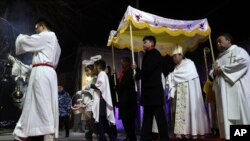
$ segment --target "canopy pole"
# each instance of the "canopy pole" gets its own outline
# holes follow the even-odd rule
[[[115,86],[117,85],[116,79],[116,75],[115,71],[116,73],[115,64],[114,54],[114,50],[113,43],[111,47],[112,47],[112,63],[114,74],[113,72],[114,76],[113,74],[114,79],[113,77]],[[116,101],[118,104],[119,101],[118,96],[116,91],[115,90],[116,97]],[[111,69],[111,71],[112,71],[112,70]]]
[[[113,43],[111,47],[112,47],[112,64],[113,68],[112,66],[114,72],[114,74],[116,70],[115,69],[115,65],[114,54],[114,50]],[[114,76],[114,82],[115,86],[117,83],[115,77],[115,75]]]
[[[130,21],[130,40],[131,50],[132,56],[132,60],[133,66],[135,64],[134,53],[133,39],[132,30],[132,26]],[[134,78],[135,88],[136,93],[138,91],[137,86],[136,80]],[[135,73],[136,73],[134,68],[133,71],[135,77]]]
[[[215,59],[213,49],[211,38],[211,34],[209,34],[209,40],[211,53],[213,62],[213,65],[215,63]]]
[[[210,51],[211,50],[207,47],[206,46],[203,50],[204,56],[205,65],[206,75],[206,79],[207,81],[209,77],[208,70],[207,56],[207,55]]]

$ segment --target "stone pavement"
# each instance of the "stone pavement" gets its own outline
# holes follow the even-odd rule
[[[54,141],[88,141],[85,138],[85,133],[75,132],[70,132],[70,136],[66,138],[65,136],[65,132],[64,131],[60,131],[59,136],[59,138]],[[0,141],[12,141],[14,140],[14,136],[12,135],[12,131],[9,130],[9,132],[0,133]],[[224,141],[218,138],[218,137],[208,136],[204,139],[200,141]],[[124,132],[118,132],[118,134],[117,141],[123,141],[125,139],[125,135]],[[170,141],[175,141],[177,140],[171,137]],[[92,141],[97,141],[96,138],[92,138],[95,139]],[[138,141],[139,140],[139,136],[137,136]]]
[[[69,138],[68,136],[66,139],[65,134],[65,132],[64,131],[60,131],[59,136],[59,138],[55,140],[58,141],[88,141],[85,138],[85,133],[75,132],[70,132]],[[1,133],[0,136],[0,141],[13,141],[14,139],[14,135],[13,137],[12,132],[7,132],[5,133]],[[125,138],[125,136],[123,132],[119,132],[118,135],[117,141],[123,141]],[[94,136],[93,141],[97,141],[95,137]]]

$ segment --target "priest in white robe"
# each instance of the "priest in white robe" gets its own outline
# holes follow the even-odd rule
[[[215,96],[217,109],[218,122],[220,135],[221,138],[230,139],[230,125],[235,125],[239,124],[243,125],[250,124],[250,71],[249,67],[250,61],[249,54],[242,48],[232,44],[231,42],[232,38],[229,34],[221,34],[217,39],[217,48],[220,52],[220,53],[213,68],[210,72],[210,76],[214,79],[214,83],[213,88],[215,92]]]
[[[97,79],[95,84],[91,84],[89,87],[95,90],[93,96],[93,103],[92,107],[93,117],[95,120],[97,127],[99,135],[99,141],[105,141],[105,133],[108,133],[110,141],[115,141],[115,137],[113,132],[111,128],[111,124],[115,125],[115,118],[113,108],[114,110],[112,101],[111,96],[110,86],[108,77],[105,71],[106,67],[106,65],[105,61],[101,60],[97,60],[94,64],[94,69],[96,73],[97,75],[98,73]]]
[[[55,69],[58,63],[61,51],[56,35],[50,29],[49,23],[45,19],[41,19],[36,22],[36,26],[35,26],[37,34],[29,36],[20,34],[16,40],[16,54],[19,55],[28,52],[32,52],[33,54],[32,67],[29,82],[21,116],[15,127],[13,134],[16,136],[15,139],[16,140],[24,141],[29,139],[29,137],[36,136],[44,136],[44,141],[51,141],[58,137],[58,119],[59,121],[58,103],[57,75]]]
[[[173,60],[176,65],[174,71],[168,75],[167,81],[167,85],[169,90],[169,96],[175,101],[176,105],[172,105],[175,109],[174,130],[174,134],[179,138],[191,138],[195,139],[199,136],[202,136],[209,132],[208,122],[208,118],[206,112],[202,94],[200,82],[199,78],[194,62],[189,59],[183,56],[182,46],[178,46],[172,51],[172,56]]]

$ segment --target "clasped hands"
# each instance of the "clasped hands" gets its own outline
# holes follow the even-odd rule
[[[221,75],[223,73],[221,68],[216,62],[213,66],[213,70],[214,70],[213,74],[216,76]]]

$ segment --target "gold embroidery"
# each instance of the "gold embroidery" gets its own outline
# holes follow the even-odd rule
[[[183,134],[184,132],[185,123],[186,107],[186,103],[187,105],[186,101],[188,88],[188,83],[186,82],[187,83],[182,83],[177,85],[176,104],[176,109],[174,129],[174,133],[177,134]]]
[[[230,64],[234,63],[236,58],[236,56],[233,56],[233,53],[231,53],[230,57],[228,57],[230,60]]]

